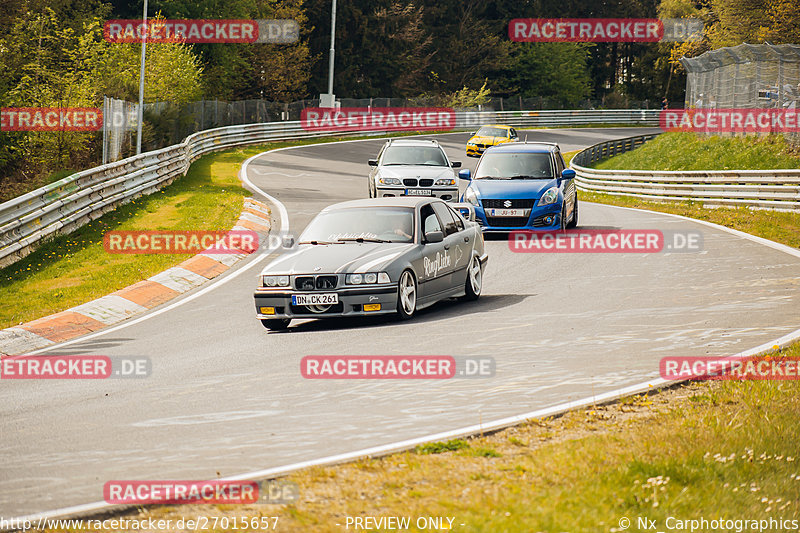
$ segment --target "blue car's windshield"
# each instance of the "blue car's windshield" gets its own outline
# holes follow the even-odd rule
[[[332,243],[375,242],[387,242],[410,243],[413,239],[413,209],[400,207],[366,207],[362,208],[343,208],[322,212],[312,221],[299,238],[299,243],[325,244]]]
[[[486,153],[480,161],[475,173],[475,179],[553,179],[554,171],[549,153]]]

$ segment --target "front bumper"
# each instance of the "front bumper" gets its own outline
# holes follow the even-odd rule
[[[366,286],[347,286],[332,290],[306,291],[299,291],[288,287],[274,288],[258,287],[254,295],[257,318],[262,320],[267,319],[320,318],[351,316],[368,316],[395,313],[397,304],[397,283],[391,283]],[[329,309],[324,312],[318,313],[312,311],[306,306],[292,306],[292,294],[312,294],[314,293],[338,293],[339,303],[331,305]],[[380,310],[368,311],[363,310],[365,304],[380,304]],[[261,312],[267,310],[261,308],[272,308],[273,313]]]
[[[459,192],[457,187],[411,187],[389,186],[380,186],[376,188],[377,193],[377,197],[414,196],[411,194],[407,194],[407,191],[416,190],[431,191],[431,195],[419,195],[423,197],[439,198],[446,201],[454,202],[458,201]]]
[[[527,231],[552,231],[561,229],[561,205],[556,203],[539,208],[535,207],[531,209],[531,213],[526,217],[491,217],[487,215],[483,207],[475,207],[476,220],[484,233],[505,233],[522,230]],[[552,217],[552,222],[547,224],[548,217]]]
[[[468,156],[479,157],[485,150],[485,148],[480,148],[476,146],[467,146],[466,149],[466,155]]]

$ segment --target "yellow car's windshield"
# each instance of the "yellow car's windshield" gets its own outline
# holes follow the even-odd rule
[[[476,136],[499,137],[508,137],[508,130],[503,128],[491,127],[483,127],[477,132]]]

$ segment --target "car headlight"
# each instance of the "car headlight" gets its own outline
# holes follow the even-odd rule
[[[262,279],[263,286],[267,287],[284,286],[289,286],[289,276],[283,276],[263,276]]]
[[[476,193],[472,187],[468,187],[464,193],[464,197],[465,201],[473,205],[478,206],[480,205],[479,201],[478,201]]]
[[[435,182],[435,185],[440,186],[451,185],[455,185],[455,182],[456,183],[454,179],[440,179]]]
[[[381,283],[390,283],[390,278],[386,272],[379,272],[377,273],[368,273],[362,274],[358,273],[354,274],[348,274],[345,280],[348,285],[370,284]]]
[[[399,178],[380,178],[378,183],[385,185],[401,185],[401,182]]]
[[[552,187],[546,191],[542,196],[538,204],[540,206],[552,204],[556,202],[558,198],[559,191],[557,187]]]

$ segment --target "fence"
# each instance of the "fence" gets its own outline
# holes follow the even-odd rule
[[[233,102],[206,100],[178,106],[164,103],[144,104],[143,150],[155,150],[178,143],[183,139],[196,132],[225,126],[271,122],[300,120],[303,109],[319,106],[319,100],[312,99],[286,103],[281,103],[262,100],[245,100]],[[133,154],[134,140],[136,125],[136,104],[107,98],[104,103],[105,117],[103,141],[104,164]],[[561,106],[558,101],[544,97],[529,98],[513,97],[494,97],[475,110],[491,112],[555,110]],[[432,107],[443,106],[440,98],[376,98],[354,99],[344,98],[338,100],[342,107]],[[602,101],[585,100],[574,110],[565,112],[591,111],[602,106]],[[648,101],[631,101],[630,104],[636,104],[635,110],[648,108]]]
[[[187,171],[189,164],[206,153],[231,147],[272,141],[329,136],[330,132],[306,132],[298,121],[222,127],[193,134],[178,144],[77,173],[54,183],[11,200],[0,205],[0,267],[8,265],[25,256],[46,238],[71,231],[112,209],[139,196],[156,191]],[[584,111],[456,112],[456,130],[470,130],[489,122],[503,122],[516,127],[528,127],[601,123],[651,125],[658,123],[658,110],[598,110]],[[382,133],[338,132],[335,135],[365,135]]]
[[[800,108],[800,46],[791,44],[777,45],[768,44],[754,45],[745,43],[734,47],[729,47],[707,52],[695,58],[682,58],[681,62],[687,72],[687,81],[685,103],[685,108],[725,109],[734,108],[756,108],[795,109]],[[795,142],[800,139],[796,133],[788,133],[786,137]]]
[[[569,165],[576,172],[576,183],[579,190],[663,201],[698,201],[710,206],[744,206],[787,211],[800,210],[800,170],[667,171],[619,170],[604,170],[588,168],[590,164],[605,158],[631,150],[653,138],[658,134],[638,136],[600,143],[585,149],[576,155]]]

